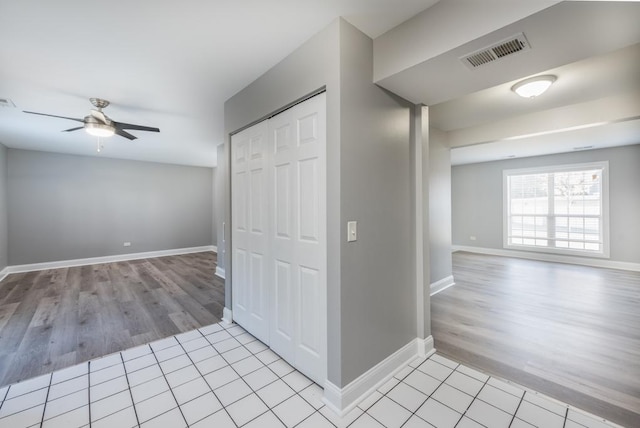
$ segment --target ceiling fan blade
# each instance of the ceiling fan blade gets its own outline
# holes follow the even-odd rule
[[[39,115],[45,116],[58,118],[71,120],[79,122],[84,123],[84,120],[75,118],[60,116],[54,115],[41,113],[28,111],[22,111],[25,113]]]
[[[90,112],[91,116],[97,119],[103,123],[106,124],[110,123],[109,122],[109,120],[103,112],[97,110],[93,110],[93,108]]]
[[[155,132],[160,132],[159,128],[132,124],[112,121],[113,125],[118,129],[123,130],[123,129],[134,130],[146,131]]]
[[[130,140],[134,140],[138,138],[122,129],[116,128],[115,133],[116,134],[126,138]]]
[[[78,127],[67,129],[60,132],[69,132],[79,130],[84,128],[84,126],[80,126],[82,127]]]

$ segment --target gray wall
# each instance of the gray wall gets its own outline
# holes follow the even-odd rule
[[[350,220],[358,220],[358,241],[351,243],[342,240],[341,290],[343,383],[348,383],[416,337],[416,287],[412,271],[414,252],[411,244],[413,227],[411,223],[410,142],[411,104],[373,84],[373,41],[350,24],[342,20],[340,57],[341,75],[341,142],[341,236],[346,238],[346,223]]]
[[[312,38],[284,60],[225,103],[225,127],[227,135],[322,87],[327,90],[327,167],[328,327],[328,379],[341,388],[416,337],[415,286],[413,281],[410,230],[409,135],[410,105],[372,84],[372,41],[341,18]],[[350,220],[358,220],[358,242],[346,243],[346,222]],[[230,203],[227,197],[225,217],[228,225]]]
[[[8,149],[4,145],[0,144],[0,270],[4,269],[8,264],[8,221],[7,198],[7,176],[8,178],[7,157]]]
[[[450,150],[448,146],[445,133],[435,128],[430,128],[429,133],[429,223],[430,265],[430,283],[434,283],[452,275],[452,264],[451,247],[452,243],[451,216],[451,165]]]
[[[8,180],[9,264],[13,265],[210,245],[212,238],[212,169],[133,161],[8,149]],[[131,241],[132,247],[123,247],[123,241]]]
[[[640,222],[637,217],[640,210],[640,144],[615,148],[584,151],[561,154],[457,166],[452,168],[452,208],[453,245],[475,246],[484,248],[503,249],[502,231],[503,219],[502,170],[509,169],[609,160],[610,217],[610,259],[614,261],[640,263]],[[472,242],[469,238],[472,234],[478,239]]]

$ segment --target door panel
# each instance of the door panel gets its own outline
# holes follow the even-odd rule
[[[232,306],[234,319],[250,331],[258,338],[267,344],[269,343],[269,322],[267,272],[268,236],[266,228],[268,224],[267,214],[268,193],[267,181],[268,167],[266,163],[267,129],[266,123],[262,123],[232,136],[231,150],[232,168],[232,237],[233,254],[232,265]]]
[[[327,293],[326,278],[326,104],[324,92],[292,108],[292,114],[295,128],[293,145],[295,148],[294,161],[296,172],[296,190],[297,196],[294,222],[297,226],[294,247],[297,275],[296,287],[297,311],[295,334],[295,367],[320,384],[326,380],[326,330],[327,318],[326,297]]]
[[[273,185],[272,204],[273,219],[271,239],[272,245],[272,256],[270,260],[277,274],[273,278],[276,291],[273,297],[272,306],[275,311],[275,317],[271,332],[271,346],[273,350],[295,367],[295,344],[294,340],[296,324],[294,307],[296,300],[297,279],[295,275],[296,257],[293,243],[296,198],[295,185],[295,175],[293,169],[293,123],[290,109],[283,112],[269,119],[269,146],[273,154],[274,181]]]

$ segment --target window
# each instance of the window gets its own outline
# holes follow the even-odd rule
[[[608,162],[591,163],[504,171],[504,248],[524,249],[534,251],[602,257],[608,257]]]

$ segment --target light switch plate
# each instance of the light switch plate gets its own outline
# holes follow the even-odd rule
[[[348,242],[352,242],[357,240],[357,222],[355,221],[350,221],[347,223],[347,227],[348,235],[347,240]]]

